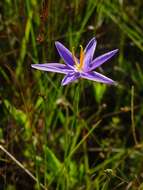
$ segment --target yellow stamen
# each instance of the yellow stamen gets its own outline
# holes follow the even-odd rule
[[[82,45],[80,45],[81,50],[80,51],[80,63],[79,67],[82,68],[83,67],[84,55],[84,51]]]
[[[76,66],[78,67],[78,65],[79,65],[77,60],[75,56],[74,46],[72,49],[72,55]]]
[[[80,45],[81,50],[80,51],[80,60],[79,61],[81,62],[78,62],[78,61],[75,55],[74,46],[72,49],[72,53],[73,59],[75,63],[75,65],[77,69],[78,70],[82,70],[83,65],[84,61],[84,51],[82,46]]]

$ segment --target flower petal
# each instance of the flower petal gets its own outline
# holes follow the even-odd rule
[[[73,68],[74,64],[74,62],[72,54],[66,47],[59,42],[55,42],[56,47],[61,57],[62,59],[63,57],[63,59],[68,66]]]
[[[94,53],[96,46],[97,42],[95,38],[95,37],[91,39],[87,45],[85,49],[84,65],[84,67],[83,68],[85,72],[89,69],[90,65],[90,64],[92,61],[94,54]]]
[[[45,64],[33,64],[31,65],[33,68],[45,71],[54,72],[58,73],[67,74],[67,73],[72,71],[72,69],[67,66],[63,64],[57,63],[49,63]]]
[[[96,46],[93,48],[96,48],[97,41],[96,40],[94,36],[88,43],[85,48],[85,52],[86,52],[92,48],[92,46]],[[94,49],[94,50],[95,50],[96,49]],[[93,53],[94,53],[94,52],[93,51]]]
[[[76,80],[80,77],[80,74],[79,73],[71,72],[69,73],[63,78],[62,82],[62,86],[66,85]]]
[[[88,70],[91,71],[102,65],[102,64],[108,60],[117,53],[118,49],[114,49],[116,50],[111,51],[100,56],[94,59],[91,64],[91,68]]]
[[[109,84],[116,84],[115,81],[114,81],[111,79],[97,72],[90,72],[86,73],[81,73],[81,77],[87,79],[92,80],[98,82]]]

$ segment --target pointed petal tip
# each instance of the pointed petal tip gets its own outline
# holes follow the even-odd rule
[[[114,81],[113,80],[113,85],[116,86],[120,85],[119,84],[118,82]]]
[[[108,83],[109,85],[118,86],[119,84],[119,83],[111,79],[109,80],[112,80]]]
[[[58,51],[59,48],[64,48],[64,46],[61,42],[57,41],[55,41],[55,45]]]
[[[61,81],[61,86],[65,86],[66,84],[62,82]]]
[[[97,41],[95,37],[94,37],[88,42],[92,42],[91,43],[96,46],[95,47],[96,49]]]
[[[119,83],[109,78],[111,80],[107,83],[110,85],[117,86],[118,84]]]
[[[59,41],[55,41],[55,46],[62,44],[59,42]]]
[[[31,64],[32,69],[33,68],[36,68],[37,65],[40,65],[38,64]]]
[[[95,37],[94,37],[90,39],[86,47],[85,48],[86,52],[87,51],[94,45],[95,46],[94,49],[96,47],[97,41]]]
[[[120,49],[115,49],[109,52],[107,52],[107,56],[109,53],[109,56],[112,56],[110,58],[116,54],[119,50]]]
[[[31,64],[31,67],[35,69],[37,69],[41,68],[41,65],[43,64]]]
[[[66,86],[68,84],[65,80],[64,82],[64,78],[61,82],[61,86]]]
[[[108,55],[112,57],[113,56],[119,51],[119,49],[115,49],[113,50],[112,50],[104,54],[103,55]],[[101,56],[102,56],[102,55],[101,55]]]
[[[118,49],[113,50],[114,53],[116,53],[120,50]]]
[[[90,41],[96,41],[96,38],[94,36],[93,39],[92,37]]]
[[[97,43],[96,37],[93,37],[93,40]]]

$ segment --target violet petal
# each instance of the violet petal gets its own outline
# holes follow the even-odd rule
[[[90,72],[86,73],[81,73],[81,77],[87,79],[92,80],[98,82],[109,84],[116,84],[114,83],[116,82],[111,79],[97,72]]]
[[[84,65],[84,70],[85,72],[89,69],[90,65],[90,64],[92,61],[94,54],[94,53],[96,46],[97,42],[95,38],[92,38],[87,45],[85,49]]]
[[[58,73],[67,74],[67,73],[72,71],[72,69],[71,69],[66,65],[58,63],[47,63],[43,64],[33,64],[31,65],[33,68],[45,71],[54,72]]]
[[[85,48],[85,52],[86,52],[92,48],[94,45],[94,48],[96,48],[97,41],[96,40],[94,36],[88,43]],[[94,49],[94,50],[95,50],[96,49]],[[93,51],[93,53],[94,53],[94,52]]]
[[[70,68],[73,68],[74,64],[74,62],[72,54],[64,45],[59,42],[55,42],[56,47],[61,57]]]
[[[67,74],[63,79],[61,85],[62,83],[62,86],[66,85],[76,80],[80,77],[80,74],[79,73],[71,72]]]
[[[114,49],[116,50],[111,51],[100,56],[96,58],[92,61],[91,66],[89,70],[90,71],[91,71],[102,65],[102,64],[108,60],[117,53],[118,49]]]

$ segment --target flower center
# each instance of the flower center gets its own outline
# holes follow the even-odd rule
[[[84,58],[85,54],[82,46],[80,44],[80,60],[78,61],[75,55],[74,48],[72,50],[72,55],[75,63],[75,67],[78,71],[82,71],[84,63]]]

